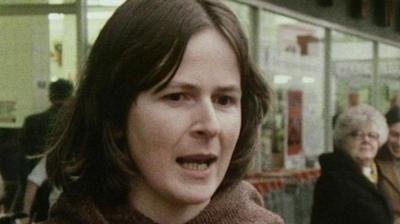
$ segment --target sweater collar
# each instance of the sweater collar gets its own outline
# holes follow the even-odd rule
[[[207,207],[197,216],[186,224],[221,223],[219,224],[253,223],[258,219],[268,217],[276,223],[281,223],[281,219],[277,216],[268,211],[263,208],[263,200],[253,186],[246,182],[241,182],[239,185],[228,191],[218,193],[213,198]],[[76,200],[76,198],[70,198],[64,193],[52,209],[51,214],[52,219],[57,220],[64,220],[66,219],[75,224],[81,223],[96,224],[116,223],[137,224],[158,224],[136,210],[125,205],[114,208],[108,207],[98,207],[93,201],[88,198],[84,198],[80,200]]]

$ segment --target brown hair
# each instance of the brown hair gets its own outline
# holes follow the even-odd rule
[[[187,44],[192,35],[206,28],[215,28],[225,37],[235,51],[241,72],[242,104],[242,122],[240,135],[228,170],[218,190],[222,190],[233,185],[243,178],[251,161],[258,134],[258,128],[268,109],[270,94],[268,87],[250,59],[248,43],[236,17],[228,8],[218,1],[212,0],[129,0],[119,7],[103,28],[93,47],[78,89],[76,99],[71,108],[70,112],[66,114],[64,123],[61,127],[58,138],[48,156],[47,170],[51,181],[66,191],[70,190],[70,184],[83,183],[86,193],[99,200],[118,203],[127,199],[127,193],[137,170],[126,143],[125,134],[128,112],[132,103],[140,93],[158,85],[163,89],[173,77],[181,62]],[[122,138],[117,133],[122,130]]]

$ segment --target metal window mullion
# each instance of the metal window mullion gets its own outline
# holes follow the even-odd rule
[[[87,51],[88,49],[88,41],[87,20],[87,4],[86,0],[76,0],[76,4],[77,26],[77,65],[78,71],[82,69],[88,53]]]
[[[373,49],[372,68],[372,105],[377,108],[379,108],[379,83],[378,74],[379,76],[378,63],[379,58],[378,49],[378,43],[377,41],[373,41]]]
[[[324,108],[323,113],[324,119],[324,151],[333,151],[332,128],[332,120],[333,114],[332,101],[333,97],[332,86],[333,85],[332,78],[331,57],[332,43],[331,39],[332,32],[330,28],[325,28],[324,51],[325,55],[324,60],[324,90],[325,88],[324,96],[325,100],[324,101]]]
[[[260,8],[255,6],[250,6],[250,33],[250,41],[251,53],[253,57],[255,63],[257,64],[259,63],[260,45]]]
[[[250,27],[249,42],[250,52],[255,64],[259,64],[259,53],[260,47],[259,49],[260,43],[260,20],[259,18],[260,10],[258,7],[254,6],[250,6],[250,17],[249,15],[250,23]],[[259,172],[263,171],[262,170],[263,164],[263,149],[259,148],[256,153],[254,171]],[[261,134],[261,132],[258,133]]]

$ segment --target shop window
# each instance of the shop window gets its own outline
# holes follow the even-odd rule
[[[238,18],[244,31],[248,38],[249,37],[250,37],[251,28],[250,13],[250,6],[243,4],[231,1],[225,1],[224,4],[226,4],[235,14]]]
[[[127,0],[87,0],[87,4],[91,6],[118,6],[122,4],[122,3],[126,1]]]
[[[378,57],[378,67],[379,87],[378,106],[381,111],[386,113],[392,105],[400,105],[400,50],[399,48],[384,44],[379,44]]]
[[[88,26],[87,24],[88,30],[87,29],[88,35],[88,39],[89,49],[91,48],[105,23],[110,18],[113,13],[115,9],[116,8],[107,8],[100,10],[99,9],[95,10],[91,8],[89,8],[87,16],[88,22]]]
[[[308,166],[314,166],[317,156],[324,151],[324,124],[323,119],[324,97],[323,85],[324,71],[324,29],[319,27],[304,23],[294,19],[272,13],[264,10],[260,16],[260,63],[265,73],[265,77],[273,88],[275,93],[274,104],[268,120],[263,126],[263,171],[272,167],[301,168]]]
[[[338,114],[345,108],[363,103],[368,104],[372,104],[373,92],[372,88],[373,78],[373,42],[369,40],[361,38],[348,34],[332,31],[331,55],[332,85],[334,94],[332,96],[334,112],[333,123]]]
[[[0,78],[5,81],[0,83],[0,126],[15,128],[21,127],[25,117],[30,114],[44,110],[49,107],[48,93],[47,89],[49,82],[58,78],[73,79],[76,75],[77,68],[76,57],[76,46],[77,46],[75,33],[76,27],[76,17],[71,15],[55,14],[46,14],[42,15],[28,16],[23,15],[19,16],[0,16],[0,22],[2,29],[0,33],[0,53],[3,57],[0,57]]]
[[[76,31],[76,15],[54,14],[48,14],[49,26],[49,40],[50,62],[50,78],[52,82],[60,78],[71,80],[75,83],[77,82],[77,45],[76,38],[77,40]],[[64,34],[68,33],[68,35]]]

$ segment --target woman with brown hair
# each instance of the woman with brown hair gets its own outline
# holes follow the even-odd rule
[[[270,97],[269,89],[250,59],[247,41],[234,14],[217,0],[128,0],[118,8],[102,30],[93,47],[78,89],[76,100],[66,117],[65,124],[48,156],[47,167],[50,180],[65,191],[52,210],[50,220],[44,223],[228,223],[282,223],[282,219],[262,207],[262,200],[251,185],[241,181],[251,161],[260,123],[267,111]]]

